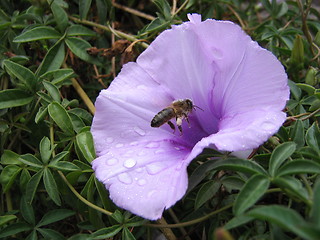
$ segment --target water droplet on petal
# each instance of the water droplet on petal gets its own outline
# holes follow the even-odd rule
[[[262,123],[261,128],[267,131],[273,130],[275,127],[274,123],[270,121]]]
[[[124,146],[124,145],[125,144],[119,143],[115,145],[116,148],[120,148]]]
[[[164,164],[160,162],[156,162],[151,164],[150,164],[146,166],[147,170],[148,173],[152,175],[156,174],[167,168],[168,167]]]
[[[142,186],[146,184],[148,182],[144,179],[139,179],[138,181],[138,185]]]
[[[148,198],[152,198],[153,196],[154,195],[155,195],[157,191],[155,190],[151,190],[147,195]]]
[[[141,136],[144,136],[146,133],[146,131],[136,126],[135,128],[134,126],[134,131]]]
[[[125,172],[118,175],[118,180],[123,183],[126,184],[130,184],[132,183],[132,179],[130,175],[127,173]]]
[[[123,164],[123,166],[127,168],[131,168],[135,166],[137,162],[136,161],[135,159],[129,158],[131,159],[127,159]]]
[[[118,159],[114,158],[109,159],[107,160],[107,164],[111,166],[117,164],[118,163]]]
[[[137,168],[136,171],[137,172],[139,173],[143,172],[143,168]]]
[[[156,148],[160,146],[159,142],[151,142],[147,144],[146,147],[147,148]]]
[[[162,149],[159,149],[154,152],[156,154],[160,154],[166,152]]]
[[[139,142],[136,141],[132,142],[129,144],[131,146],[135,146],[139,144],[137,143]]]
[[[144,151],[140,151],[136,154],[139,156],[143,156],[146,155],[146,152]]]
[[[108,137],[106,140],[107,143],[111,143],[115,140],[111,137]]]

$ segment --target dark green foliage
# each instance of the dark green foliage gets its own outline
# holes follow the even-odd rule
[[[152,239],[162,231],[168,239],[174,239],[174,235],[180,239],[232,239],[228,238],[217,238],[217,229],[221,228],[235,239],[299,239],[318,240],[320,235],[320,133],[319,129],[320,103],[319,79],[320,51],[320,20],[319,5],[311,5],[311,1],[286,1],[266,0],[262,1],[208,0],[170,1],[166,0],[144,1],[132,0],[128,1],[94,0],[69,1],[65,0],[17,1],[1,0],[0,5],[0,149],[1,158],[0,171],[1,194],[0,239],[68,239],[72,240],[97,239]],[[257,150],[255,156],[251,160],[234,158],[229,155],[207,150],[189,165],[189,188],[185,197],[170,210],[163,213],[168,224],[182,222],[171,229],[159,227],[155,224],[117,208],[112,202],[105,187],[95,178],[90,163],[96,158],[90,127],[94,110],[90,102],[94,101],[99,91],[109,85],[114,76],[121,68],[124,56],[115,55],[115,66],[110,59],[89,52],[91,47],[110,48],[113,33],[117,39],[144,40],[151,42],[162,30],[186,20],[186,13],[202,13],[203,19],[212,18],[235,21],[262,46],[272,51],[284,66],[289,77],[291,98],[286,107],[288,118],[277,134]],[[148,44],[141,42],[134,45],[136,54],[141,53]],[[139,12],[123,10],[119,3]]]

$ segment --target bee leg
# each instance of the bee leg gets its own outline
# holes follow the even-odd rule
[[[170,127],[173,131],[174,134],[175,132],[175,125],[170,121],[167,122]]]
[[[189,129],[191,127],[187,114],[184,114],[184,116],[188,124]]]
[[[183,134],[182,130],[182,126],[180,124],[178,127],[180,134],[181,137]]]
[[[182,126],[181,128],[182,122],[182,118],[181,117],[177,117],[176,120],[176,124],[178,127],[180,134],[181,137],[182,135]]]

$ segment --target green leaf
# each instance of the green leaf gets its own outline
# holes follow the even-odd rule
[[[64,9],[58,4],[54,1],[51,5],[51,9],[52,11],[57,24],[58,29],[62,32],[66,31],[65,30],[68,25],[68,16]]]
[[[229,158],[231,159],[225,159],[217,161],[214,165],[214,168],[218,170],[229,170],[242,172],[254,174],[261,173],[259,174],[267,175],[267,173],[260,165],[255,162],[249,160],[239,159],[234,158],[236,159]]]
[[[92,1],[93,0],[79,0],[79,8],[80,18],[81,20],[86,18],[87,15],[91,5]]]
[[[97,231],[92,234],[91,233],[91,238],[94,239],[105,239],[110,238],[114,236],[123,229],[121,225],[113,225],[113,226],[101,229]]]
[[[42,168],[43,167],[43,163],[37,158],[33,155],[29,154],[24,154],[26,155],[22,155],[19,157],[19,161],[20,161],[25,164],[31,166],[38,168]]]
[[[276,170],[280,167],[282,163],[294,153],[296,149],[296,144],[292,142],[286,142],[276,147],[274,151],[272,152],[269,164],[269,172],[272,177],[274,177],[276,173]]]
[[[290,134],[290,138],[297,144],[297,148],[300,148],[304,146],[305,142],[305,132],[304,128],[303,123],[301,120],[297,120],[294,125],[293,129],[291,129]]]
[[[8,165],[2,169],[0,176],[0,182],[2,185],[2,189],[3,193],[5,193],[9,191],[16,178],[21,171],[22,169],[21,167],[14,165]]]
[[[27,42],[40,40],[47,39],[57,39],[61,38],[62,35],[57,31],[54,28],[46,26],[39,26],[41,27],[36,27],[30,30],[28,30],[24,32],[15,38],[14,39],[13,41],[17,43]]]
[[[0,226],[2,226],[8,223],[9,222],[13,221],[14,220],[18,218],[14,215],[3,215],[5,216],[0,216]]]
[[[79,149],[86,160],[90,163],[94,160],[96,156],[94,147],[92,134],[88,131],[80,133],[76,137],[76,143]]]
[[[122,231],[122,239],[131,240],[136,240],[136,239],[132,233],[131,233],[127,227],[124,227]]]
[[[80,117],[68,111],[69,115],[71,118],[73,126],[73,130],[74,129],[76,133],[80,133],[83,128],[86,127],[86,126]]]
[[[319,128],[316,122],[314,122],[311,127],[307,130],[306,135],[306,142],[309,147],[314,148],[312,149],[319,153],[320,152],[319,147],[320,149],[320,133]]]
[[[41,179],[43,175],[43,170],[39,170],[35,175],[33,175],[27,184],[26,189],[26,199],[27,203],[31,204],[35,195],[37,189]]]
[[[278,177],[273,179],[272,182],[273,183],[275,184],[286,192],[293,197],[298,198],[298,199],[303,201],[306,202],[309,200],[309,196],[305,188],[304,188],[299,180],[293,177],[285,176],[281,176],[283,177]]]
[[[34,211],[32,205],[27,203],[25,196],[22,196],[21,200],[20,201],[20,210],[23,217],[29,224],[34,225],[35,225],[35,216]]]
[[[295,160],[285,164],[280,168],[277,171],[276,176],[280,176],[297,174],[301,174],[308,173],[312,174],[312,173],[316,174],[320,174],[320,164],[317,163],[309,160]]]
[[[54,209],[56,210],[52,210],[45,214],[36,226],[39,227],[47,225],[52,223],[57,222],[66,218],[74,215],[75,213],[74,211],[67,209]]]
[[[228,230],[238,227],[251,221],[255,218],[251,217],[250,217],[246,215],[239,215],[234,217],[222,227],[227,230]]]
[[[43,60],[38,68],[36,73],[38,77],[48,72],[58,70],[61,66],[64,60],[65,56],[65,46],[63,41],[59,41],[49,49]]]
[[[297,83],[296,86],[297,86],[306,92],[307,92],[309,96],[312,96],[315,92],[315,88],[307,84]]]
[[[43,180],[45,188],[50,198],[59,206],[61,205],[61,202],[57,185],[55,180],[51,172],[48,168],[45,168],[44,171]]]
[[[63,235],[56,231],[51,229],[39,228],[36,230],[45,238],[43,239],[65,240],[65,237]]]
[[[192,173],[188,180],[189,180],[187,193],[189,192],[196,186],[207,176],[208,172],[212,170],[216,161],[214,160],[208,160],[210,161],[206,161],[202,164],[197,167]]]
[[[310,219],[320,230],[320,210],[319,206],[320,200],[320,180],[318,179],[313,188],[313,197],[312,206],[310,212]]]
[[[86,41],[82,39],[74,37],[69,37],[67,38],[66,39],[66,43],[70,50],[77,56],[81,59],[87,62],[100,66],[102,65],[98,60],[98,59],[92,56],[87,53],[87,49],[91,48],[91,45]]]
[[[0,238],[3,238],[12,236],[21,232],[28,231],[32,229],[33,228],[29,225],[25,223],[13,223],[4,228],[0,230]]]
[[[100,199],[100,200],[102,203],[105,209],[111,209],[111,204],[112,204],[110,199],[109,196],[109,195],[104,185],[99,181],[95,178],[94,181],[95,181],[95,185],[99,195]]]
[[[53,164],[50,163],[49,166],[50,167],[54,168],[58,170],[65,171],[81,171],[81,169],[76,165],[70,162],[64,161],[61,161],[57,162]]]
[[[70,26],[67,30],[67,36],[96,36],[96,33],[93,31],[81,25],[74,25]]]
[[[268,188],[270,183],[268,178],[267,177],[263,175],[258,174],[253,176],[245,183],[245,184],[238,195],[236,199],[233,207],[233,211],[235,215],[239,215],[243,213],[249,208],[251,207],[264,195]]]
[[[35,117],[35,123],[37,124],[41,121],[47,116],[48,112],[48,108],[43,106],[41,106],[38,111]]]
[[[60,100],[60,92],[58,88],[53,84],[52,83],[47,81],[43,81],[43,84],[45,88],[53,99],[54,101],[59,102],[60,102],[61,98]]]
[[[216,194],[219,189],[221,185],[221,183],[214,180],[204,183],[197,194],[195,201],[195,207],[193,208],[197,209],[199,208],[206,202]]]
[[[10,75],[12,75],[18,79],[22,83],[32,92],[36,92],[36,88],[37,80],[33,72],[27,68],[19,64],[13,62],[9,60],[5,60],[3,63],[7,70],[9,71]]]
[[[165,18],[165,19],[170,20],[171,18],[171,8],[169,3],[165,0],[154,0],[153,3],[156,4],[156,5],[161,12],[162,14]]]
[[[292,232],[305,239],[312,239],[317,240],[309,233],[300,228],[302,227],[301,226],[305,225],[306,223],[302,217],[295,211],[291,209],[281,206],[276,205],[273,205],[269,206],[265,206],[254,209],[250,211],[247,215],[250,216],[254,217],[258,219],[268,221],[268,222],[276,225],[286,230],[288,230]]]
[[[33,100],[33,96],[26,92],[18,89],[6,89],[8,90],[4,90],[0,91],[0,100],[1,104],[0,105],[0,109],[22,106],[28,104]]]
[[[57,102],[52,102],[48,107],[49,114],[50,116],[53,120],[60,128],[62,130],[69,135],[73,135],[73,128],[72,124],[71,119],[64,107]]]
[[[50,141],[47,137],[43,137],[40,143],[39,147],[41,158],[44,163],[48,163],[52,153],[51,145]]]
[[[14,164],[18,165],[22,163],[19,160],[20,155],[10,150],[4,150],[4,152],[1,156],[1,164],[7,165],[10,164]]]

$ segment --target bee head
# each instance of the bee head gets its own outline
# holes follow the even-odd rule
[[[190,99],[186,99],[185,101],[188,107],[188,109],[192,110],[194,107],[193,103]]]

